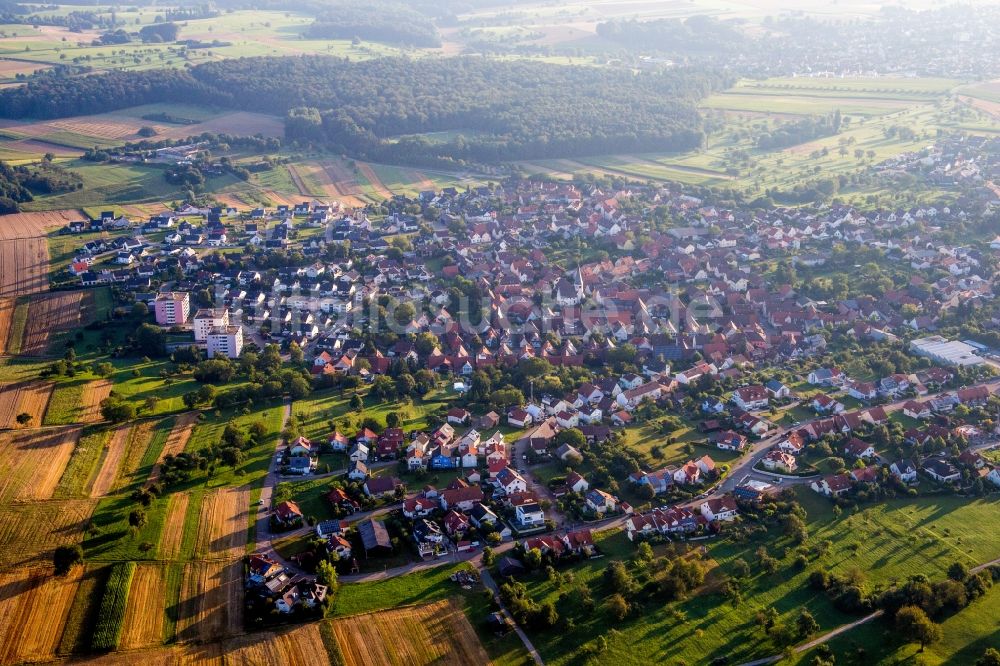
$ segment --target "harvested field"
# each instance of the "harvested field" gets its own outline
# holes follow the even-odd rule
[[[474,629],[458,605],[446,600],[436,603],[354,616],[333,621],[333,629],[347,666],[393,666],[397,664],[430,664],[464,666],[468,664],[486,664],[490,661]]]
[[[5,354],[7,351],[7,342],[10,334],[11,322],[16,304],[15,299],[11,298],[0,298],[0,354]]]
[[[29,503],[8,504],[3,507],[3,517],[0,521],[0,566],[11,568],[36,563],[41,560],[49,560],[56,546],[82,543],[85,529],[97,503],[93,500],[46,500]]]
[[[317,622],[271,632],[262,632],[199,645],[191,644],[143,651],[139,653],[117,652],[74,662],[97,666],[132,666],[140,657],[144,666],[175,666],[179,664],[197,664],[201,666],[221,666],[243,664],[306,666],[329,666],[330,662]]]
[[[149,484],[157,481],[159,477],[160,467],[166,455],[176,455],[183,452],[191,436],[194,426],[198,420],[198,412],[189,412],[177,416],[160,455],[150,474]]]
[[[81,432],[80,428],[65,428],[27,431],[16,433],[3,433],[0,437],[0,501],[27,500],[43,500],[51,497],[71,457]]]
[[[154,563],[139,563],[137,567],[131,584],[124,618],[120,649],[130,649],[155,646],[163,644],[163,631],[165,611],[165,601],[167,597],[166,570],[165,565]]]
[[[167,138],[182,139],[207,132],[218,134],[223,133],[250,136],[258,134],[271,137],[282,137],[284,133],[284,122],[280,117],[250,112],[230,112],[193,125],[172,126],[168,125],[155,125],[160,132],[160,137]],[[142,121],[142,125],[151,124],[147,121]]]
[[[115,484],[121,462],[124,457],[132,427],[128,425],[120,425],[113,433],[106,448],[102,453],[100,467],[90,491],[90,497],[96,498],[101,497],[109,493]]]
[[[40,568],[0,573],[0,588],[4,591],[0,597],[0,664],[10,664],[46,660],[53,657],[57,648],[84,569],[76,566],[74,571],[64,577],[55,577],[51,568]]]
[[[111,381],[104,379],[88,382],[82,391],[81,404],[78,409],[77,420],[82,423],[97,423],[103,420],[100,411],[100,402],[109,396],[112,386]]]
[[[26,212],[0,215],[0,240],[22,239],[43,237],[53,230],[63,227],[70,222],[88,219],[80,210],[66,210],[35,212]]]
[[[32,294],[45,291],[48,287],[49,254],[47,240],[42,237],[37,238],[19,238],[15,240],[0,240],[0,297],[19,296]],[[4,229],[3,218],[0,218],[0,229]]]
[[[373,169],[367,163],[358,162],[357,165],[362,174],[371,184],[379,196],[389,200],[393,197],[393,193],[387,188]]]
[[[23,355],[43,355],[48,351],[51,338],[55,335],[75,329],[84,324],[94,301],[93,292],[73,291],[71,292],[57,292],[33,298],[29,308],[29,314],[22,349]]]
[[[188,493],[175,493],[170,496],[167,514],[159,543],[158,558],[168,560],[179,557],[183,540],[185,520],[188,508],[190,497]]]
[[[36,380],[5,384],[0,385],[0,428],[11,429],[24,427],[17,423],[16,419],[19,414],[26,413],[30,415],[32,419],[25,425],[36,426],[42,423],[54,387],[53,383]]]
[[[244,554],[247,538],[249,514],[250,490],[245,488],[230,488],[206,494],[202,504],[196,550],[197,557],[232,559],[240,559]]]
[[[243,607],[243,597],[242,562],[238,560],[227,562],[220,561],[194,562],[186,565],[178,605],[177,640],[196,642],[212,641],[243,633],[242,611]]]
[[[116,482],[113,488],[117,492],[133,481],[131,477],[139,467],[144,456],[154,437],[153,432],[158,423],[157,421],[146,420],[135,424],[127,438],[124,455],[119,468]]]

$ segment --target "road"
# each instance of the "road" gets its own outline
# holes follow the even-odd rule
[[[257,523],[255,533],[255,551],[261,553],[267,553],[276,556],[271,545],[272,537],[269,518],[274,488],[279,481],[278,464],[278,454],[285,443],[279,435],[276,442],[274,454],[271,459],[269,469],[262,488],[260,497],[261,503],[257,516]],[[284,431],[291,417],[292,409],[292,398],[286,397],[283,402],[283,414],[281,430]]]

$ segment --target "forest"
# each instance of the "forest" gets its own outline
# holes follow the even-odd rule
[[[389,2],[362,2],[358,0],[344,0],[334,3],[325,11],[317,14],[315,22],[306,29],[305,36],[315,39],[360,39],[421,47],[441,47],[440,35],[431,19],[405,5]]]
[[[29,80],[25,86],[0,91],[0,114],[9,117],[54,118],[102,112],[144,104],[180,101],[288,116],[285,138],[367,158],[411,161],[462,160],[485,162],[645,150],[687,151],[700,145],[704,137],[696,102],[711,92],[733,84],[730,77],[712,70],[680,68],[664,72],[633,73],[628,71],[527,62],[504,62],[473,58],[381,59],[359,62],[327,56],[245,58],[208,63],[186,70],[118,71],[83,77],[43,77]],[[430,143],[416,134],[450,131],[460,134],[447,143]]]
[[[40,164],[13,167],[0,160],[0,214],[19,212],[21,203],[33,201],[33,193],[44,194],[74,190],[82,187],[82,178],[76,173],[65,169],[44,159]]]

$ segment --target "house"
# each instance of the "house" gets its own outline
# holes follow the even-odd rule
[[[439,499],[440,505],[443,510],[447,510],[454,508],[464,511],[468,511],[472,509],[474,505],[483,501],[484,497],[482,489],[478,486],[473,486],[468,484],[461,480],[456,480],[451,486],[440,493]]]
[[[500,524],[500,520],[496,513],[483,504],[476,504],[468,514],[471,523],[478,528],[490,528]]]
[[[519,408],[512,408],[507,415],[507,421],[509,425],[519,428],[524,428],[530,426],[533,422],[532,416],[526,410]]]
[[[853,480],[848,474],[835,474],[826,476],[811,483],[810,488],[820,494],[830,497],[838,497],[847,493],[851,488],[853,484]]]
[[[909,400],[904,404],[902,409],[905,416],[916,419],[926,419],[932,417],[932,411],[928,403],[914,400]]]
[[[588,508],[598,515],[603,515],[608,512],[613,512],[617,509],[618,503],[618,498],[598,489],[590,489],[585,496],[585,503]]]
[[[738,508],[735,499],[731,496],[726,496],[709,499],[700,505],[699,509],[702,515],[711,522],[726,522],[734,520],[738,515]]]
[[[349,439],[344,435],[338,432],[336,432],[328,437],[328,444],[331,450],[335,452],[343,452],[348,450],[349,446]]]
[[[289,445],[288,451],[290,456],[311,456],[314,452],[313,445],[311,441],[304,437],[300,436]]]
[[[814,411],[820,414],[837,414],[842,413],[845,409],[845,405],[825,394],[816,394],[810,404]]]
[[[679,468],[674,473],[674,481],[679,484],[691,485],[699,482],[701,478],[701,469],[694,461],[689,461]]]
[[[456,407],[448,410],[446,417],[448,423],[454,424],[463,425],[469,422],[471,415],[467,410]]]
[[[301,524],[303,516],[302,512],[296,502],[290,500],[279,503],[275,508],[272,515],[275,521],[285,527]]]
[[[944,483],[948,484],[955,483],[961,480],[961,473],[956,466],[949,461],[943,458],[931,458],[923,462],[923,469],[925,473],[939,483]]]
[[[360,460],[352,462],[347,475],[347,477],[352,480],[358,480],[362,481],[368,478],[370,472],[366,464]]]
[[[747,446],[748,442],[747,437],[731,430],[727,430],[714,433],[710,436],[709,440],[715,443],[716,447],[722,450],[741,451]]]
[[[985,478],[996,486],[1000,487],[1000,467],[993,467],[986,476]]]
[[[573,470],[572,472],[568,473],[566,477],[566,487],[572,492],[581,494],[589,489],[589,484],[585,478]]]
[[[850,456],[856,459],[867,458],[873,458],[876,454],[874,447],[870,444],[853,436],[850,441],[845,445],[844,450],[845,455]]]
[[[560,460],[566,461],[571,459],[582,460],[582,455],[580,451],[574,447],[568,444],[563,444],[556,449],[555,454]]]
[[[404,499],[402,511],[404,516],[411,519],[430,515],[439,506],[439,502],[435,499],[424,496],[419,496],[415,497]]]
[[[525,492],[527,489],[527,482],[519,473],[510,467],[506,467],[497,474],[494,480],[498,487],[505,493],[509,495],[518,492]]]
[[[332,506],[340,509],[351,515],[361,509],[360,504],[352,498],[341,488],[335,487],[330,490],[325,496],[327,500]]]
[[[316,460],[309,456],[293,456],[288,459],[287,468],[288,473],[294,475],[307,475],[314,471],[316,464]]]
[[[877,397],[877,389],[875,384],[870,382],[850,382],[847,387],[847,391],[850,396],[858,400],[866,401],[873,400]]]
[[[769,406],[768,391],[762,386],[756,385],[738,388],[733,394],[732,401],[741,409],[745,411],[755,411],[765,409]]]
[[[831,386],[840,386],[843,382],[843,374],[838,368],[820,368],[810,372],[807,377],[807,382],[812,385]]]
[[[918,480],[916,465],[910,460],[905,458],[893,462],[889,468],[891,474],[901,482],[905,484],[912,484]]]
[[[362,442],[359,440],[349,454],[349,460],[352,462],[367,462],[369,457],[369,448],[367,444]]]
[[[515,513],[515,520],[520,526],[525,527],[537,526],[544,523],[544,513],[540,503],[533,493],[524,493],[522,497],[517,497],[513,502],[513,506]]]
[[[458,538],[465,535],[470,530],[470,519],[465,515],[454,510],[449,510],[442,519],[442,523],[447,533],[453,537]]]
[[[674,475],[677,470],[672,467],[668,467],[652,472],[636,472],[629,476],[631,482],[639,485],[648,484],[652,487],[655,494],[667,493],[674,484]]]
[[[788,398],[791,394],[791,389],[778,380],[773,379],[766,382],[765,387],[768,393],[772,398],[779,399]]]
[[[368,497],[379,498],[394,495],[398,489],[403,488],[403,485],[399,478],[388,476],[382,476],[380,477],[371,477],[366,479],[363,485],[363,490]]]
[[[383,522],[370,518],[357,523],[357,528],[366,556],[372,551],[381,552],[387,552],[392,550],[392,542],[387,528]]]
[[[776,471],[788,474],[793,474],[797,467],[797,461],[795,457],[778,449],[772,449],[762,460],[762,464],[764,468],[770,471]]]

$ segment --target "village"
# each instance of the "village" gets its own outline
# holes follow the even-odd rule
[[[531,550],[555,559],[599,556],[591,534],[598,529],[623,529],[630,540],[713,538],[750,508],[801,485],[843,506],[921,492],[986,493],[1000,489],[1000,469],[989,451],[998,444],[998,364],[988,344],[939,335],[953,317],[976,312],[994,341],[1000,316],[992,307],[994,253],[951,241],[949,227],[971,216],[958,205],[866,212],[835,204],[822,214],[793,209],[730,210],[668,187],[627,184],[614,187],[522,181],[467,190],[448,189],[390,201],[382,209],[348,210],[334,203],[307,202],[268,210],[186,206],[136,222],[108,211],[98,219],[70,222],[63,232],[80,242],[63,275],[67,286],[112,285],[121,302],[142,304],[166,334],[166,349],[226,363],[274,345],[308,370],[315,386],[401,399],[441,385],[450,398],[428,430],[405,429],[391,419],[352,431],[332,430],[317,442],[300,435],[279,444],[265,496],[289,480],[320,478],[325,518],[304,512],[296,495],[263,507],[271,536],[249,560],[246,595],[285,614],[319,612],[327,592],[314,573],[321,562],[333,562],[342,581],[364,580],[378,570],[399,575],[440,562],[504,553],[502,574],[517,575]],[[968,182],[968,206],[993,211],[999,198],[990,181]],[[630,446],[637,431],[661,440],[643,453]],[[336,455],[344,469],[320,471],[320,456]],[[850,284],[832,269],[862,273]],[[661,446],[675,451],[665,464]]]

